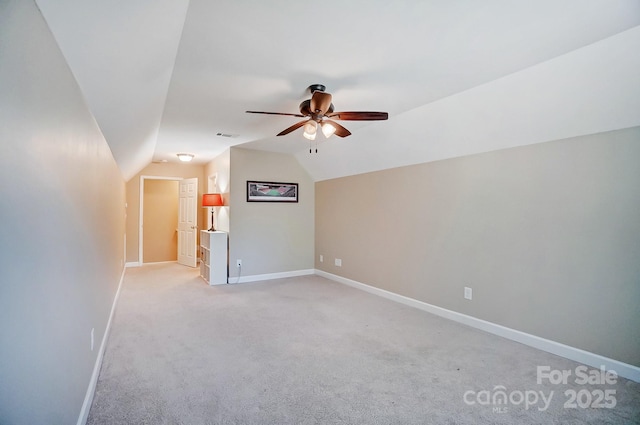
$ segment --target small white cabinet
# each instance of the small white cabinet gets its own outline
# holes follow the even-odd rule
[[[200,275],[209,285],[228,284],[228,236],[227,232],[219,231],[213,231],[201,230],[200,235]]]

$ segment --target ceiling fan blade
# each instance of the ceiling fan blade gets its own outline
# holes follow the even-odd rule
[[[388,112],[379,112],[361,111],[357,112],[353,112],[336,112],[328,114],[327,116],[335,119],[344,120],[360,121],[381,120],[388,120]]]
[[[328,111],[331,106],[332,96],[328,93],[319,91],[315,91],[312,96],[311,101],[310,108],[312,113],[316,113],[319,115],[324,115]]]
[[[352,134],[350,131],[341,125],[334,121],[325,119],[324,121],[323,119],[323,124],[328,123],[336,128],[335,132],[332,134],[334,134],[339,137],[346,137]]]
[[[288,134],[297,129],[303,126],[310,120],[303,120],[289,127],[276,135],[279,136],[280,136]]]
[[[274,112],[254,111],[246,111],[246,113],[263,114],[276,115],[291,116],[300,117],[304,117],[304,115],[298,114],[286,113]]]

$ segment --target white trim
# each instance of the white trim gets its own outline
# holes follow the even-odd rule
[[[162,264],[173,263],[177,263],[177,260],[169,260],[171,261],[167,261],[149,262],[141,264],[139,265],[142,266],[153,265]]]
[[[563,344],[470,316],[430,304],[356,281],[316,269],[315,274],[340,283],[401,303],[474,328],[521,343],[525,345],[563,357],[596,368],[603,366],[608,370],[613,370],[620,376],[640,383],[640,367],[629,364],[580,349]]]
[[[251,282],[268,280],[284,278],[302,276],[307,275],[311,275],[315,274],[316,270],[314,269],[308,269],[304,270],[300,270],[274,273],[266,274],[252,275],[240,277],[239,281],[237,277],[230,276],[228,280],[230,284]]]
[[[145,263],[139,262],[127,262],[124,266],[128,268],[131,267],[140,267],[150,265],[164,264],[171,263],[177,263],[177,260],[169,260],[169,261],[149,262]]]
[[[85,397],[77,423],[77,425],[82,425],[86,424],[94,396],[97,383],[108,338],[115,310],[119,297],[124,279],[126,269],[123,269],[116,293],[112,305],[109,317],[97,356],[93,371]]]

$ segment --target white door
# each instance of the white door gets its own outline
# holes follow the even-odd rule
[[[178,263],[191,267],[196,267],[197,261],[197,206],[198,178],[180,180],[179,185],[179,200],[178,223]]]

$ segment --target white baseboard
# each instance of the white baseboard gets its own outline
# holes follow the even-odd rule
[[[152,262],[138,263],[138,266],[155,265],[164,264],[168,264],[172,263],[176,264],[179,262],[176,260],[171,260],[167,261],[162,261]]]
[[[228,283],[230,284],[251,282],[268,280],[307,275],[312,275],[316,273],[316,269],[307,269],[303,270],[299,270],[284,272],[265,274],[242,276],[238,279],[238,277],[228,277]]]
[[[108,338],[116,306],[124,279],[126,269],[123,269],[116,293],[112,305],[109,317],[101,343],[99,349],[98,353],[91,378],[80,413],[77,423],[77,425],[85,425],[88,418],[96,387]]]
[[[125,267],[129,268],[130,267],[140,267],[149,265],[168,264],[173,263],[177,263],[177,260],[171,260],[169,261],[149,262],[145,263],[139,262],[129,262],[125,263]]]
[[[316,269],[315,274],[346,285],[434,314],[438,316],[458,322],[523,344],[544,351],[596,368],[604,367],[608,370],[613,370],[620,376],[640,383],[640,367],[632,365],[550,340],[470,316],[430,304],[356,281]]]

